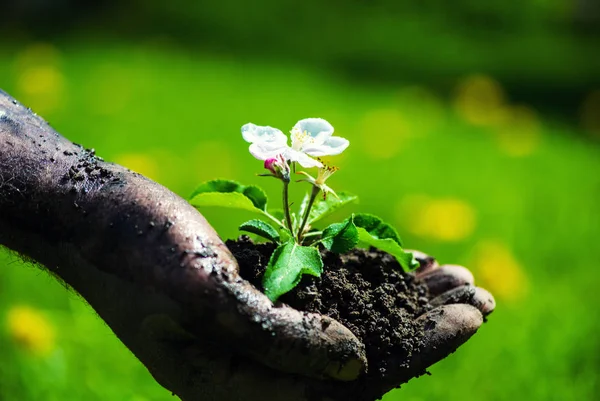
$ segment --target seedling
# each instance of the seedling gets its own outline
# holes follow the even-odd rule
[[[324,269],[319,246],[339,254],[346,253],[356,247],[376,247],[394,256],[405,271],[419,267],[411,252],[404,252],[398,233],[394,228],[374,215],[361,213],[351,215],[341,222],[320,228],[319,222],[342,207],[357,200],[357,196],[344,192],[337,193],[326,184],[327,179],[336,172],[337,168],[325,165],[318,157],[339,155],[349,146],[349,141],[341,137],[333,136],[334,127],[321,118],[308,118],[298,122],[291,130],[291,140],[292,146],[288,146],[288,138],[280,130],[267,126],[258,126],[250,123],[242,126],[242,137],[250,143],[249,151],[255,158],[264,161],[264,167],[269,172],[258,175],[276,178],[282,183],[282,211],[267,211],[267,196],[259,186],[246,186],[231,180],[213,180],[198,186],[189,200],[194,207],[217,206],[241,209],[257,213],[261,218],[247,221],[240,225],[239,229],[262,237],[277,244],[263,277],[263,287],[267,296],[274,301],[297,285],[304,273],[319,277]],[[305,196],[297,212],[291,210],[289,198],[289,184],[306,181],[312,187]],[[316,177],[301,169],[317,169]],[[292,175],[297,175],[299,180],[292,180]]]

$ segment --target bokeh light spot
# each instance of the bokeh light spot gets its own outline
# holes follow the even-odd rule
[[[494,125],[503,120],[505,113],[505,95],[502,86],[495,80],[489,76],[481,75],[471,75],[459,82],[455,90],[454,107],[459,116],[467,122],[474,125],[481,126],[487,126]]]
[[[409,125],[405,119],[398,110],[392,109],[380,109],[369,112],[363,116],[359,124],[359,130],[360,146],[367,155],[375,159],[388,159],[393,157],[399,152],[411,135]]]
[[[426,135],[438,129],[443,124],[445,116],[445,106],[440,98],[433,91],[421,86],[408,86],[401,89],[398,94],[399,106],[408,121],[410,128],[410,133],[415,136]]]
[[[34,43],[24,48],[16,57],[14,63],[15,72],[19,72],[32,66],[59,66],[61,61],[60,51],[54,46],[48,43]]]
[[[470,236],[474,231],[476,224],[476,214],[474,209],[466,202],[457,198],[447,198],[433,199],[425,195],[411,195],[402,199],[397,205],[397,218],[406,229],[412,233],[419,236],[431,239],[443,241],[457,241],[462,240]]]
[[[118,164],[119,164],[156,181],[159,181],[159,169],[157,164],[154,159],[150,155],[138,153],[127,153],[125,154],[117,155],[114,160]]]
[[[16,83],[18,93],[31,108],[38,113],[43,114],[48,114],[53,112],[62,107],[63,103],[64,83],[64,78],[58,69],[52,66],[33,66],[24,70],[18,75]]]
[[[540,122],[534,110],[526,106],[516,106],[510,107],[505,119],[499,127],[494,130],[500,149],[510,156],[526,156],[532,153],[539,147],[542,137],[541,135]]]
[[[43,314],[33,308],[26,306],[16,306],[8,310],[6,322],[7,330],[10,337],[16,344],[32,354],[39,356],[46,356],[55,348],[55,331],[53,326]]]
[[[499,241],[485,240],[477,244],[471,261],[470,266],[476,273],[478,284],[491,291],[496,297],[505,301],[517,301],[522,299],[526,295],[528,288],[528,281],[520,264],[506,245]]]
[[[60,56],[58,50],[52,46],[47,44],[35,44],[24,49],[16,58],[14,64],[14,68],[16,75],[16,88],[18,96],[25,103],[35,111],[41,114],[49,115],[64,106],[65,84],[65,79],[60,69]]]

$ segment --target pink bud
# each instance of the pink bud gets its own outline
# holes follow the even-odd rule
[[[276,170],[278,163],[279,165],[279,160],[276,158],[269,158],[264,161],[264,168],[270,171],[274,174],[276,174]]]
[[[265,160],[264,165],[265,169],[269,170],[275,177],[288,181],[289,181],[290,168],[284,156],[280,154],[273,158],[269,158]]]

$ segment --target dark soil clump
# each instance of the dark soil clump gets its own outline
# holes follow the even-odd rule
[[[421,330],[415,323],[415,318],[430,308],[428,303],[426,287],[415,281],[412,275],[404,273],[401,267],[393,257],[383,252],[373,249],[369,250],[355,249],[349,254],[339,255],[323,250],[324,271],[320,279],[306,274],[295,289],[281,297],[280,301],[300,310],[323,314],[338,320],[354,333],[365,344],[368,362],[367,376],[394,377],[398,371],[407,369],[410,357],[420,346]],[[236,241],[227,241],[227,245],[238,261],[241,276],[262,290],[261,279],[271,254],[275,248],[274,244],[255,244],[247,237],[242,236]]]

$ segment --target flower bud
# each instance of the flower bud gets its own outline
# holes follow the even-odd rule
[[[277,157],[271,158],[266,159],[264,163],[264,168],[268,170],[277,178],[289,181],[290,169],[288,164],[283,155],[278,155]]]

